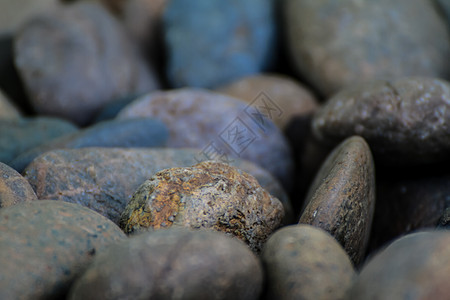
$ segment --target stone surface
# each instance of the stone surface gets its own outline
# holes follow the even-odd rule
[[[106,245],[117,242],[124,238],[123,232],[113,223],[94,212],[81,206],[69,203],[54,201],[45,200],[31,202],[6,208],[0,209],[0,261],[1,265],[0,276],[0,299],[63,299],[73,281],[84,271],[91,261],[93,256],[102,252]]]
[[[0,121],[0,162],[8,163],[18,155],[30,149],[53,139],[76,131],[77,129],[74,125],[66,121],[60,119],[43,117],[37,117],[35,118],[22,118],[16,121]]]
[[[161,147],[165,145],[168,138],[168,130],[164,124],[156,120],[141,118],[142,119],[119,120],[114,120],[102,122],[74,133],[57,138],[47,143],[40,145],[25,152],[18,156],[8,164],[21,173],[26,167],[30,163],[37,157],[42,154],[51,150],[67,148],[104,147]]]
[[[88,270],[75,284],[72,289],[68,299],[223,299],[257,299],[261,291],[263,278],[262,268],[258,259],[243,243],[219,233],[202,230],[196,231],[190,231],[183,229],[169,229],[148,234],[144,234],[131,238],[127,241],[110,247],[108,252],[98,256]]]
[[[37,200],[37,196],[28,182],[28,181],[13,169],[6,165],[0,162],[0,208],[3,208],[30,201]]]
[[[435,2],[438,4],[442,11],[445,15],[447,19],[447,25],[450,29],[450,2],[447,0],[436,0]]]
[[[437,231],[433,232],[421,232],[408,235],[394,242],[381,252],[372,258],[362,270],[355,282],[349,295],[349,299],[446,299],[450,293],[450,287],[448,283],[448,275],[450,271],[450,232],[446,231]]]
[[[352,264],[346,252],[334,238],[321,229],[307,225],[292,225],[279,230],[270,237],[265,246],[261,257],[264,265],[267,277],[267,292],[266,299],[309,299],[313,300],[320,299],[345,299],[345,293],[351,287],[355,274]]]
[[[220,0],[200,0],[193,2],[188,2],[181,0],[172,0],[167,5],[164,15],[164,36],[168,55],[167,74],[170,83],[175,87],[191,86],[196,87],[209,88],[224,84],[244,76],[260,72],[267,67],[274,55],[276,42],[275,37],[276,32],[274,0],[251,0],[243,1],[233,0],[224,2]]]
[[[346,250],[354,264],[358,265],[364,257],[369,238],[375,204],[375,183],[374,164],[369,146],[361,137],[356,136],[347,139],[332,151],[322,165],[310,187],[305,203],[305,208],[300,218],[299,223],[314,225],[330,233]]]
[[[20,113],[0,90],[0,121],[7,120],[15,120],[19,119],[21,114]]]
[[[280,129],[284,129],[287,125],[294,117],[308,115],[314,112],[318,107],[317,101],[313,94],[304,86],[292,79],[286,76],[275,74],[262,74],[245,77],[229,84],[218,88],[217,91],[246,102],[275,123]]]
[[[406,76],[426,76],[442,78],[450,78],[450,38],[445,22],[431,1],[415,0],[399,0],[394,2],[389,0],[371,1],[346,0],[337,2],[332,0],[290,0],[284,2],[283,6],[286,37],[290,56],[299,74],[308,81],[323,95],[330,96],[346,86],[378,79],[398,78]]]
[[[170,137],[168,141],[168,147],[190,147],[203,149],[203,155],[209,159],[218,157],[226,163],[236,157],[248,160],[258,164],[269,171],[278,178],[285,187],[289,188],[292,181],[293,166],[290,149],[285,138],[276,126],[269,120],[260,116],[252,115],[253,111],[247,107],[245,103],[236,99],[220,94],[198,89],[185,89],[151,93],[136,100],[120,112],[118,116],[119,119],[142,117],[150,117],[161,120],[169,127]]]
[[[196,163],[199,150],[191,149],[128,149],[106,148],[84,148],[86,149],[63,150],[52,151],[42,155],[33,161],[24,172],[24,177],[28,180],[35,191],[39,199],[51,199],[79,203],[92,209],[116,222],[126,205],[130,201],[133,194],[140,185],[160,170],[175,167],[187,167]],[[286,211],[290,215],[290,219],[284,219],[285,224],[292,220],[292,209],[288,198],[282,187],[272,175],[259,167],[246,161],[235,159],[233,165],[255,176],[263,187],[276,197],[282,201]]]
[[[448,160],[448,153],[450,149],[450,138],[448,134],[450,126],[450,83],[443,80],[427,78],[410,77],[391,81],[376,81],[346,89],[331,98],[316,114],[312,126],[316,137],[323,142],[335,143],[349,136],[359,135],[365,138],[371,147],[377,162],[388,164],[421,164]]]
[[[220,231],[236,237],[245,242],[254,252],[259,252],[270,234],[279,227],[284,214],[283,206],[279,200],[273,197],[259,185],[254,177],[238,169],[222,163],[212,162],[203,162],[190,167],[165,169],[157,173],[141,185],[133,195],[131,200],[120,217],[119,226],[128,234],[179,226],[195,229],[205,228]]]
[[[135,93],[149,92],[157,87],[155,79],[118,22],[101,5],[89,1],[74,4],[66,8],[53,12],[36,16],[28,22],[17,35],[15,39],[15,64],[20,73],[32,103],[38,113],[56,115],[69,119],[81,125],[87,124],[104,105],[120,97]]]

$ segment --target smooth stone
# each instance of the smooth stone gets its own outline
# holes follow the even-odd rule
[[[330,235],[319,228],[307,225],[291,225],[278,230],[270,237],[265,246],[261,256],[267,278],[266,299],[309,299],[313,300],[320,299],[345,299],[345,294],[351,286],[356,275],[349,257],[340,244]]]
[[[450,83],[444,80],[429,78],[410,77],[391,81],[377,81],[352,87],[344,90],[328,100],[316,114],[312,125],[315,136],[324,143],[336,143],[345,138],[354,135],[359,135],[366,139],[372,149],[376,161],[384,164],[395,165],[403,164],[416,165],[449,160],[448,155],[450,148],[450,137],[448,133],[448,120],[450,120]]]
[[[157,88],[158,84],[152,73],[126,34],[121,24],[98,3],[82,1],[61,9],[36,16],[27,22],[15,38],[15,64],[22,78],[33,106],[39,114],[56,115],[71,120],[80,125],[87,125],[102,107],[108,103],[120,97],[132,94],[146,93]]]
[[[273,121],[281,130],[285,129],[290,121],[297,116],[303,116],[311,114],[319,107],[318,102],[312,93],[304,86],[289,77],[277,74],[260,74],[242,78],[227,85],[217,88],[216,91],[244,101],[249,105],[255,108],[256,112],[263,114],[269,119]]]
[[[37,200],[37,196],[30,185],[26,179],[13,169],[7,165],[0,162],[0,209],[3,208],[35,200]]]
[[[172,228],[148,234],[142,234],[110,247],[108,251],[96,257],[93,263],[83,276],[74,284],[68,298],[72,300],[83,299],[246,299],[258,299],[262,289],[263,277],[262,267],[257,257],[241,242],[219,233],[203,230],[194,231]]]
[[[361,137],[355,136],[345,140],[330,153],[318,172],[310,188],[305,201],[305,208],[298,223],[316,226],[330,233],[344,247],[356,267],[363,260],[368,243],[375,206],[375,185],[374,162],[368,145]]]
[[[133,194],[142,183],[161,170],[174,167],[187,167],[199,162],[197,157],[200,150],[192,149],[155,149],[91,148],[60,150],[50,151],[35,159],[24,171],[24,177],[28,180],[35,191],[39,199],[50,199],[78,203],[92,209],[116,222],[130,200]],[[270,173],[251,163],[236,158],[233,165],[255,176],[262,186],[283,202],[286,211],[291,213],[290,217],[292,218],[292,209],[288,198],[282,187]],[[291,220],[283,219],[286,224]]]
[[[0,162],[8,163],[20,154],[32,148],[56,138],[77,131],[77,129],[73,124],[61,119],[44,117],[37,117],[33,118],[21,118],[16,121],[0,121]]]
[[[270,65],[275,54],[276,38],[275,1],[271,0],[224,1],[218,0],[200,0],[193,2],[187,2],[183,0],[173,0],[168,2],[164,13],[163,22],[164,37],[167,50],[167,76],[171,85],[176,88],[188,86],[206,88],[211,88],[219,86],[248,75],[259,73]]]
[[[132,234],[166,228],[173,226],[180,226],[195,229],[203,228],[216,230],[238,238],[244,242],[254,251],[258,253],[271,233],[280,226],[284,213],[282,203],[262,188],[254,177],[234,167],[218,162],[202,162],[191,167],[171,168],[160,171],[142,184],[136,191],[120,217],[119,225],[125,233]]]
[[[64,299],[73,281],[83,273],[90,263],[95,255],[102,252],[107,245],[117,242],[125,238],[123,232],[114,224],[105,218],[90,210],[79,205],[69,203],[47,200],[42,200],[0,209],[0,262],[1,266],[0,275],[0,299]]]
[[[2,92],[0,89],[0,121],[7,120],[16,120],[20,118],[21,117],[21,113],[19,111],[8,99]]]
[[[114,119],[117,115],[122,109],[133,101],[137,99],[139,97],[136,95],[130,95],[113,101],[105,105],[96,115],[93,122],[95,124],[100,122]]]
[[[450,294],[450,287],[448,283],[448,275],[450,271],[450,232],[442,230],[431,232],[420,232],[408,235],[397,240],[375,256],[364,266],[350,291],[348,299],[420,299],[447,299]]]
[[[279,129],[266,117],[252,115],[253,111],[244,102],[234,98],[205,90],[185,88],[176,90],[150,93],[136,100],[122,110],[116,118],[123,119],[142,117],[149,117],[161,120],[169,127],[170,136],[167,145],[174,148],[187,147],[204,149],[203,155],[209,159],[219,157],[226,163],[236,157],[248,160],[257,164],[269,171],[288,189],[291,185],[293,168],[292,155],[287,141]]]
[[[14,160],[10,161],[9,165],[18,171],[21,172],[38,156],[46,152],[57,149],[72,149],[90,147],[164,147],[168,139],[168,131],[166,126],[162,123],[156,120],[145,118],[140,119],[118,120],[113,120],[101,122],[79,131],[58,138],[29,150],[17,156]]]
[[[445,15],[447,19],[447,25],[450,29],[450,2],[447,0],[436,0],[434,1],[438,4],[442,11]]]
[[[342,89],[355,84],[376,80],[393,79],[409,76],[424,76],[442,78],[450,78],[450,37],[447,25],[432,1],[414,0],[399,0],[394,2],[389,0],[371,1],[347,0],[337,2],[333,0],[289,0],[283,2],[284,21],[288,52],[298,74],[312,85],[321,94],[328,97]]]

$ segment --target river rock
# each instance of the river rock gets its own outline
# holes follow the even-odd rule
[[[0,90],[0,121],[7,120],[15,120],[19,118],[20,118],[20,113],[15,107]]]
[[[337,2],[332,0],[288,0],[283,3],[285,30],[289,53],[297,72],[323,95],[330,96],[347,86],[379,79],[398,78],[409,76],[425,76],[443,78],[450,78],[450,36],[445,22],[432,1],[414,0],[401,0],[393,2],[389,0],[373,1],[346,0]]]
[[[245,242],[254,252],[259,252],[270,234],[279,227],[284,214],[283,206],[279,200],[273,197],[259,185],[254,177],[238,169],[222,163],[212,162],[202,162],[191,167],[166,169],[159,172],[143,183],[137,190],[120,217],[119,226],[128,234],[174,226],[181,226],[196,229],[204,228],[217,230],[236,237]]]
[[[346,250],[354,264],[358,265],[363,259],[368,244],[375,203],[375,183],[374,164],[369,147],[362,137],[354,136],[346,140],[333,150],[322,165],[311,186],[305,201],[305,208],[300,218],[299,223],[314,225],[330,233]]]
[[[167,76],[173,87],[180,87],[189,86],[207,88],[215,87],[248,75],[258,73],[268,67],[275,53],[276,39],[275,1],[269,0],[249,0],[245,1],[233,0],[224,2],[220,0],[204,0],[192,2],[188,2],[181,0],[171,0],[167,5],[164,15],[164,35],[167,51],[168,60],[167,67]]]
[[[268,119],[261,116],[255,116],[245,103],[234,98],[200,89],[190,89],[183,89],[161,92],[153,92],[136,100],[122,110],[118,115],[119,119],[142,117],[149,117],[158,119],[168,125],[170,134],[168,142],[168,147],[189,147],[202,149],[205,157],[222,157],[223,162],[227,162],[235,156],[258,164],[276,176],[285,187],[289,188],[292,181],[293,166],[290,149],[287,140],[276,126]]]
[[[266,299],[312,299],[345,299],[345,293],[350,288],[356,274],[349,257],[340,244],[330,235],[319,228],[307,225],[292,225],[283,228],[274,233],[267,242],[261,256],[267,276],[267,292]]]
[[[95,254],[101,253],[106,245],[117,242],[124,238],[123,232],[114,224],[105,218],[90,210],[79,205],[56,201],[42,200],[0,209],[0,261],[1,265],[0,276],[0,299],[63,299],[72,283],[88,266]]]
[[[349,294],[349,299],[446,299],[450,293],[450,287],[447,280],[450,269],[450,231],[436,231],[434,232],[422,232],[411,234],[397,240],[371,259],[364,267],[355,282]]]
[[[105,104],[123,96],[135,93],[149,92],[157,87],[156,81],[117,20],[113,17],[99,4],[88,1],[83,1],[61,9],[34,17],[26,23],[15,39],[15,64],[22,78],[31,101],[34,107],[38,113],[56,115],[69,119],[81,125],[86,125]]]
[[[0,162],[0,208],[7,207],[26,202],[37,200],[37,196],[28,182],[28,181],[13,169],[6,165]]]
[[[13,159],[9,164],[18,171],[22,172],[26,167],[30,163],[38,156],[46,152],[57,149],[69,148],[102,147],[161,147],[165,145],[168,138],[168,131],[165,125],[156,120],[141,118],[140,119],[116,120],[105,121],[92,126],[69,135],[62,136],[47,143],[40,145],[25,152]]]
[[[243,243],[219,233],[205,230],[193,231],[173,228],[152,233],[139,235],[119,244],[110,247],[108,251],[98,256],[88,270],[73,286],[69,298],[73,300],[80,299],[244,299],[257,299],[261,291],[263,277],[262,268],[258,259]]]
[[[386,164],[422,164],[449,160],[448,155],[450,148],[450,137],[448,133],[448,123],[450,119],[450,83],[440,79],[411,77],[390,81],[377,81],[352,87],[344,90],[333,97],[317,112],[313,121],[313,130],[316,137],[323,142],[334,143],[353,135],[360,135],[366,139],[374,153],[375,161]]]

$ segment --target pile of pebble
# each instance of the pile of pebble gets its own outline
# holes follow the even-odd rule
[[[447,276],[450,272],[450,105],[450,6],[447,0],[344,1],[318,0],[195,0],[27,0],[0,2],[0,299],[448,299],[450,292]]]

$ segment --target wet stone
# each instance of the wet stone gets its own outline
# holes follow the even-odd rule
[[[109,247],[108,251],[97,256],[88,270],[73,286],[68,299],[188,299],[257,299],[261,291],[263,277],[262,268],[258,259],[248,248],[244,243],[216,232],[203,230],[196,231],[172,228],[144,234],[130,238],[125,242]]]
[[[345,299],[345,294],[350,287],[356,274],[349,257],[340,244],[330,235],[319,228],[307,225],[292,225],[279,230],[270,237],[265,246],[261,256],[267,277],[267,290],[266,299],[312,299]]]
[[[405,164],[413,165],[424,164],[449,160],[448,153],[450,149],[449,123],[450,117],[450,83],[443,80],[428,78],[411,77],[390,81],[377,81],[352,87],[344,90],[331,98],[327,102],[316,114],[312,125],[315,136],[324,143],[336,143],[345,138],[354,135],[359,135],[366,139],[372,149],[376,161],[384,164],[397,165]]]
[[[42,200],[0,209],[0,261],[1,265],[0,276],[0,299],[63,299],[75,279],[82,274],[92,260],[93,256],[102,252],[106,245],[118,242],[125,237],[122,231],[114,224],[105,218],[90,210],[79,205],[56,201]]]
[[[37,200],[37,196],[28,182],[28,181],[13,169],[6,165],[0,162],[0,208],[7,207],[26,202]]]
[[[356,266],[363,260],[368,244],[375,204],[375,183],[374,164],[369,147],[362,137],[354,136],[344,141],[332,151],[322,165],[310,187],[305,203],[305,208],[298,223],[313,225],[323,229],[332,235],[345,249]]]
[[[119,226],[128,234],[175,226],[181,226],[194,229],[205,228],[217,230],[238,238],[248,244],[253,251],[259,252],[270,234],[279,227],[284,214],[283,206],[280,201],[272,196],[260,186],[254,177],[240,170],[222,163],[210,162],[203,162],[192,167],[180,168],[173,168],[160,171],[141,185],[134,194],[121,216]]]

